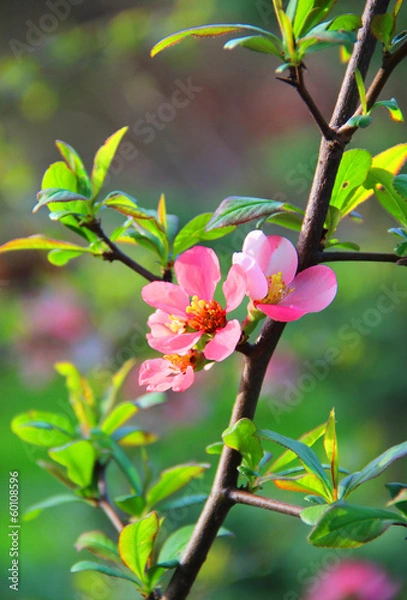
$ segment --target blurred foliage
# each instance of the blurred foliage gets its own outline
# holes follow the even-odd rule
[[[56,228],[44,214],[30,215],[45,167],[59,158],[52,140],[63,139],[78,149],[89,168],[95,150],[111,132],[129,124],[129,147],[115,159],[106,190],[125,189],[147,207],[155,208],[160,192],[165,192],[169,212],[180,214],[181,226],[203,209],[211,211],[228,195],[256,196],[304,206],[316,161],[319,135],[294,91],[274,80],[275,58],[242,51],[221,52],[222,41],[189,42],[151,61],[149,49],[162,37],[178,29],[216,21],[252,23],[277,30],[266,0],[255,1],[121,0],[113,4],[97,0],[71,6],[67,0],[69,15],[48,22],[49,33],[38,30],[49,12],[48,4],[25,2],[4,5],[0,40],[0,209],[0,242],[41,231],[53,237]],[[339,281],[339,296],[328,310],[290,325],[271,366],[256,420],[257,425],[294,437],[322,422],[335,405],[343,466],[353,470],[405,436],[404,406],[407,372],[403,369],[405,298],[389,298],[386,312],[380,309],[379,297],[395,288],[407,294],[405,272],[391,265],[334,265]],[[140,301],[141,280],[121,265],[111,265],[88,258],[61,271],[33,253],[17,253],[0,261],[0,341],[3,433],[0,442],[2,472],[20,471],[22,509],[61,488],[34,464],[40,455],[12,435],[8,425],[14,415],[29,409],[54,410],[65,396],[62,382],[52,375],[55,360],[74,360],[101,389],[108,376],[130,356],[145,357],[148,350],[145,341],[147,309]],[[306,543],[306,526],[294,520],[241,506],[232,511],[225,525],[236,534],[236,539],[216,541],[193,595],[196,600],[297,599],[315,572],[326,571],[352,551],[322,551]],[[117,599],[129,597],[127,583],[112,585],[105,579],[85,572],[72,576],[68,566],[78,559],[73,543],[84,529],[112,529],[93,509],[74,505],[48,511],[38,521],[23,524],[23,570],[20,600],[55,600],[55,589],[60,600]],[[177,462],[207,460],[203,447],[218,440],[228,421],[240,370],[239,356],[218,367],[216,379],[207,378],[183,395],[169,394],[167,405],[154,408],[142,426],[161,428],[162,439],[150,451],[157,472]],[[392,251],[394,242],[385,230],[396,225],[375,200],[361,206],[365,224],[342,222],[343,239],[356,240],[365,250]],[[308,86],[325,115],[331,111],[344,67],[339,61],[337,48],[309,58]],[[405,140],[406,126],[390,122],[385,111],[376,111],[373,125],[355,136],[354,145],[364,147],[374,155]],[[382,564],[400,581],[405,574],[402,533],[396,529],[356,554]],[[180,81],[186,84],[190,78],[201,91],[169,121],[164,108]],[[383,505],[389,497],[380,479],[355,494],[360,503]],[[224,240],[213,244],[226,266],[231,251],[240,249],[246,230],[243,226]],[[396,96],[405,114],[405,64],[388,84],[388,97]],[[72,337],[61,330],[61,308],[66,322],[79,310],[83,327]],[[171,528],[195,522],[197,507],[173,513]],[[207,493],[213,469],[189,492]],[[402,462],[391,468],[391,481],[406,480]],[[360,13],[364,1],[342,1],[341,8]],[[2,567],[9,567],[6,536],[0,540]],[[135,379],[126,390],[129,400],[141,394]],[[158,116],[148,139],[143,130],[152,114]],[[140,262],[147,261],[155,261],[140,249]],[[287,492],[273,491],[273,496],[287,499]],[[267,232],[280,232],[279,227],[268,225]],[[112,214],[111,228],[120,223]]]

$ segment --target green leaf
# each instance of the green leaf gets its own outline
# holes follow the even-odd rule
[[[298,458],[297,454],[291,450],[286,450],[271,465],[268,471],[270,473],[275,473],[283,469],[294,460]],[[297,440],[309,447],[310,447],[324,435],[326,427],[326,423],[323,424],[304,434]]]
[[[287,211],[281,211],[274,214],[266,219],[266,223],[272,223],[279,226],[292,230],[300,232],[303,221],[303,214],[297,212]]]
[[[52,204],[53,205],[63,204],[64,208],[69,208],[69,205],[73,203],[77,203],[72,210],[72,212],[83,215],[91,214],[90,208],[87,205],[90,201],[85,197],[76,192],[73,192],[65,189],[55,188],[48,188],[40,191],[37,195],[37,203],[33,209],[33,213],[35,213],[43,206]],[[57,209],[59,206],[52,206],[51,210]]]
[[[342,214],[340,210],[335,206],[329,205],[325,223],[325,229],[327,230],[325,235],[325,239],[329,242],[330,238],[335,232],[342,218]]]
[[[103,559],[122,564],[118,551],[117,546],[110,538],[100,531],[93,531],[89,532],[85,532],[81,534],[75,543],[75,549],[79,551],[86,549],[98,557]]]
[[[402,525],[407,526],[407,519],[402,518],[398,515],[387,510],[356,506],[343,503],[339,503],[334,505],[324,513],[322,517],[317,523],[308,537],[309,542],[313,545],[319,547],[346,548],[355,548],[375,539],[382,534],[392,525]]]
[[[168,537],[163,546],[159,554],[158,560],[158,564],[167,563],[174,561],[180,562],[179,561],[185,550],[194,530],[195,526],[193,525],[187,525],[177,530]],[[222,527],[217,533],[217,537],[223,537],[232,535],[228,530]]]
[[[361,149],[353,149],[344,153],[336,178],[334,187],[331,198],[330,205],[335,207],[343,213],[347,211],[349,200],[353,195],[356,188],[360,187],[366,180],[372,164],[372,156],[368,151]]]
[[[336,492],[338,483],[338,471],[339,467],[338,454],[338,445],[336,433],[335,420],[335,413],[334,409],[332,409],[327,423],[325,432],[324,441],[324,446],[326,455],[330,464],[333,487]]]
[[[74,433],[71,423],[65,416],[53,413],[33,410],[20,414],[13,418],[11,425],[12,431],[22,440],[32,444],[47,448],[67,443],[72,440]]]
[[[73,171],[68,167],[66,163],[62,161],[57,161],[59,162],[52,163],[45,172],[42,181],[41,188],[42,190],[53,189],[60,189],[67,190],[73,193],[78,193],[78,184],[77,179]]]
[[[367,103],[365,86],[363,78],[361,73],[359,69],[355,69],[355,78],[358,90],[361,103],[363,110],[363,114],[367,114]]]
[[[120,446],[113,438],[108,436],[100,430],[96,429],[92,431],[93,438],[94,437],[102,447],[109,450],[113,458],[126,477],[132,488],[137,495],[141,495],[143,487],[138,471],[127,455]]]
[[[217,228],[228,226],[238,225],[249,222],[255,219],[267,218],[274,214],[274,213],[292,209],[291,205],[275,201],[256,198],[242,197],[229,197],[224,200],[216,210],[207,226],[207,231]]]
[[[200,463],[196,464],[185,464],[176,466],[163,471],[160,475],[159,481],[149,489],[147,496],[147,505],[151,507],[183,488],[194,479],[202,477],[205,470],[211,466],[206,463]]]
[[[272,479],[275,485],[282,490],[305,493],[306,494],[314,494],[322,497],[329,501],[330,499],[330,493],[328,495],[325,487],[317,475],[313,474],[308,474],[295,477],[276,477]]]
[[[163,39],[154,46],[151,51],[151,57],[156,56],[159,52],[172,46],[191,36],[198,37],[214,37],[229,34],[249,31],[250,33],[264,35],[272,39],[276,37],[266,30],[251,25],[231,24],[211,24],[209,25],[195,27],[180,31],[169,36]]]
[[[108,435],[110,435],[114,432],[138,412],[138,408],[133,404],[129,402],[126,402],[115,407],[106,417],[101,423],[101,427],[102,431]]]
[[[394,34],[395,22],[393,16],[389,13],[384,13],[386,14],[375,15],[372,21],[371,30],[375,37],[381,42],[382,42],[386,51],[390,48],[391,44],[391,40]]]
[[[317,504],[319,505],[309,507],[305,509],[300,513],[300,517],[303,522],[308,525],[312,526],[316,525],[325,513],[331,508],[331,504]]]
[[[224,444],[233,449],[238,451],[242,456],[251,470],[255,471],[259,463],[263,456],[263,449],[260,441],[257,435],[257,429],[255,425],[251,420],[245,418],[238,421],[223,432],[222,437]]]
[[[0,248],[0,253],[22,250],[50,250],[59,249],[77,253],[88,253],[93,254],[93,251],[89,248],[78,246],[64,241],[56,240],[40,234],[27,237],[28,238],[18,238],[5,243]]]
[[[325,245],[325,249],[332,248],[348,250],[355,251],[360,251],[360,246],[357,244],[353,242],[342,241],[338,239],[334,238],[328,240]]]
[[[70,261],[81,256],[82,256],[82,252],[63,250],[53,250],[48,253],[47,258],[49,262],[55,266],[61,267],[66,265]]]
[[[82,440],[67,444],[59,448],[55,448],[49,451],[50,457],[58,463],[66,467],[68,477],[80,487],[85,487],[91,484],[93,473],[94,465],[96,457],[96,453],[92,445],[89,441]]]
[[[117,400],[118,395],[126,379],[130,372],[135,366],[137,361],[133,358],[130,358],[113,374],[111,384],[107,391],[102,403],[102,413],[105,414],[111,410]]]
[[[299,0],[296,4],[296,9],[293,16],[290,20],[293,22],[293,29],[295,37],[298,38],[303,30],[305,24],[313,8],[314,0]]]
[[[371,169],[369,175],[368,182],[369,186],[373,187],[375,195],[386,211],[390,213],[403,227],[407,227],[407,200],[402,197],[395,189],[393,185],[394,178],[390,172],[383,169]]]
[[[208,445],[205,450],[207,454],[212,455],[219,455],[221,454],[224,447],[224,443],[222,442],[215,442],[215,443]]]
[[[203,504],[207,500],[208,496],[207,494],[194,494],[196,495],[185,496],[165,502],[160,504],[160,513],[168,511],[176,510],[192,506],[199,504]]]
[[[70,170],[74,173],[77,181],[77,191],[88,198],[90,197],[91,189],[91,185],[88,173],[87,172],[81,159],[75,150],[69,145],[62,141],[57,140],[56,145]],[[64,186],[43,186],[44,187],[66,187]]]
[[[45,470],[54,477],[60,482],[71,489],[75,489],[76,488],[75,484],[71,481],[69,479],[66,475],[65,469],[58,465],[57,464],[41,460],[37,461],[37,465]]]
[[[204,213],[199,215],[186,224],[178,233],[174,241],[173,252],[175,257],[201,241],[207,241],[217,239],[227,235],[235,230],[235,226],[228,227],[224,227],[207,231],[206,228],[214,213]]]
[[[71,567],[71,572],[73,573],[87,571],[94,571],[113,577],[126,580],[141,586],[141,582],[135,577],[117,569],[112,568],[101,564],[90,561],[80,561]]]
[[[335,18],[330,22],[328,26],[328,30],[335,30],[354,31],[358,29],[362,26],[362,21],[360,16],[355,14],[348,13],[339,16]]]
[[[384,101],[379,101],[375,103],[372,107],[369,112],[376,108],[381,107],[386,108],[389,112],[391,119],[396,122],[400,123],[404,123],[404,118],[402,113],[395,98],[390,99],[392,100]]]
[[[304,443],[287,437],[275,432],[268,430],[259,430],[258,433],[259,436],[277,443],[294,452],[307,470],[308,472],[313,473],[318,476],[323,483],[326,490],[329,495],[332,491],[332,487],[330,482],[319,459],[313,450]]]
[[[156,512],[153,512],[142,519],[123,528],[119,536],[119,553],[121,558],[126,565],[136,576],[143,584],[146,580],[146,568],[152,554],[156,537],[160,527],[160,523]]]
[[[102,147],[100,147],[95,156],[91,178],[92,198],[96,198],[103,185],[105,178],[118,147],[124,135],[127,131],[129,127],[123,127],[107,139]]]
[[[310,4],[309,0],[299,0],[297,11],[299,10],[298,25],[295,20],[294,28],[296,37],[301,37],[326,18],[337,0],[313,0],[311,9],[309,8]]]
[[[372,122],[373,118],[369,115],[359,115],[352,117],[348,120],[346,124],[348,127],[365,128],[369,126]]]
[[[407,200],[407,174],[402,174],[395,177],[394,176],[393,182],[393,186],[397,193]]]
[[[373,157],[372,165],[372,169],[383,169],[394,175],[396,175],[402,167],[407,158],[407,143],[403,144],[399,144]],[[343,208],[344,216],[352,212],[359,205],[371,197],[374,193],[374,181],[369,177],[365,180],[365,184],[355,189],[353,195],[347,199],[346,209]]]
[[[330,47],[337,45],[345,46],[350,51],[356,41],[356,35],[349,31],[342,31],[330,30],[328,31],[319,31],[302,38],[298,43],[298,54],[301,59],[308,54],[323,50]]]
[[[377,477],[387,469],[394,462],[400,458],[407,456],[407,441],[390,448],[378,457],[369,463],[365,468],[360,471],[350,475],[341,481],[339,487],[339,497],[347,498],[357,487],[366,482]]]
[[[96,425],[96,419],[95,415],[96,407],[94,396],[88,382],[73,364],[66,362],[55,363],[55,370],[65,378],[67,387],[69,394],[69,400],[77,418],[83,429],[87,433],[90,428]]]
[[[236,38],[228,41],[224,46],[224,50],[233,50],[238,47],[242,47],[257,52],[274,55],[280,58],[283,56],[283,49],[280,40],[276,37],[273,39],[263,36],[246,36],[244,37]]]
[[[387,505],[389,506],[393,505],[405,515],[407,516],[407,484],[393,482],[385,485],[388,490],[390,494],[391,498]]]
[[[135,447],[147,445],[153,443],[158,439],[157,435],[140,429],[136,427],[130,426],[122,427],[115,430],[112,437],[120,446]]]
[[[143,497],[137,494],[128,495],[116,497],[114,500],[117,506],[125,512],[133,516],[140,517],[144,511],[145,505],[145,501]]]
[[[141,396],[137,398],[134,402],[139,408],[143,409],[147,409],[156,406],[160,405],[166,402],[167,398],[164,392],[151,392]]]
[[[44,509],[52,508],[70,503],[75,503],[79,502],[83,503],[86,501],[81,498],[77,496],[64,494],[53,496],[34,504],[28,507],[25,512],[23,517],[24,521],[29,521],[35,519]]]

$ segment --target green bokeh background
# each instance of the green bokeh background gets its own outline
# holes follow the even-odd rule
[[[89,167],[95,151],[108,135],[128,124],[127,147],[115,162],[105,191],[121,189],[135,196],[143,207],[154,208],[161,193],[165,192],[169,211],[178,214],[182,224],[202,210],[212,210],[228,195],[246,195],[285,200],[304,206],[316,160],[319,136],[307,112],[291,88],[274,80],[275,58],[239,50],[225,53],[219,40],[188,41],[151,61],[148,50],[161,37],[174,30],[207,22],[247,22],[275,28],[268,1],[117,0],[65,1],[65,11],[50,21],[51,3],[26,1],[2,6],[0,65],[0,242],[37,232],[74,239],[47,218],[46,210],[31,214],[43,171],[59,157],[52,140],[59,138],[76,147]],[[0,260],[1,456],[1,598],[12,598],[3,574],[9,566],[7,533],[7,472],[19,470],[21,509],[62,489],[35,464],[44,454],[21,443],[8,429],[12,416],[30,408],[63,410],[66,395],[63,381],[52,373],[54,358],[74,359],[100,390],[107,374],[132,354],[142,359],[149,352],[145,342],[147,307],[139,303],[142,281],[125,267],[83,258],[61,271],[35,253],[15,253]],[[321,315],[311,315],[289,326],[273,361],[256,418],[258,424],[294,437],[326,420],[333,405],[336,409],[342,466],[358,469],[390,445],[406,440],[406,351],[405,340],[407,283],[405,270],[390,264],[335,264],[340,289],[334,303]],[[289,518],[237,506],[225,523],[236,537],[216,542],[191,597],[197,600],[295,600],[301,598],[307,583],[316,572],[325,576],[341,558],[369,559],[384,567],[396,580],[403,581],[407,563],[403,533],[399,527],[362,549],[349,552],[319,551],[306,544],[307,526]],[[20,540],[21,560],[20,600],[119,600],[134,597],[130,584],[111,583],[101,576],[69,575],[70,564],[89,557],[72,547],[81,531],[100,528],[114,534],[101,513],[75,505],[45,512],[36,520],[22,524]],[[203,447],[219,439],[227,424],[242,365],[239,356],[198,377],[196,386],[184,394],[169,394],[168,404],[140,417],[144,424],[161,433],[161,440],[150,450],[156,472],[179,462],[208,460]],[[395,225],[374,199],[361,207],[365,224],[346,223],[340,230],[341,239],[359,242],[363,250],[392,251],[395,242],[386,229]],[[335,49],[309,59],[307,79],[312,93],[325,115],[332,109],[344,68]],[[86,316],[85,333],[69,344],[41,330],[41,319],[54,318],[59,304],[72,294]],[[376,112],[373,126],[355,136],[353,144],[377,153],[406,139],[406,126],[392,123],[385,112]],[[406,462],[400,461],[385,476],[364,486],[354,500],[381,507],[387,500],[384,481],[406,481]],[[170,120],[163,106],[178,87],[190,79],[196,88],[195,97]],[[214,246],[226,267],[232,251],[239,249],[247,229],[240,229]],[[383,98],[395,96],[406,113],[406,64],[390,82]],[[192,509],[169,516],[170,528],[195,521],[197,510]],[[212,456],[209,476],[190,487],[194,493],[208,491],[216,462]],[[387,311],[380,310],[380,298],[396,287],[405,297],[387,301]],[[149,140],[143,128],[149,113],[161,115]],[[364,2],[338,2],[337,11],[360,11]],[[298,503],[296,494],[284,494],[269,486],[263,493]],[[44,297],[51,299],[32,327],[31,313]],[[125,391],[129,399],[140,393],[134,373]],[[139,259],[155,270],[154,259],[140,250]],[[111,472],[111,484],[120,491],[124,484]],[[326,356],[335,348],[336,364],[328,365]],[[107,230],[120,222],[109,214]],[[287,234],[274,226],[266,231]],[[400,18],[407,26],[406,8]]]

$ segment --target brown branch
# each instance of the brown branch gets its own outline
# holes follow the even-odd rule
[[[293,70],[293,78],[294,86],[302,99],[308,108],[319,128],[323,136],[327,140],[337,140],[337,135],[334,129],[332,129],[322,114],[309,93],[304,80],[304,68],[301,64]]]
[[[228,489],[237,487],[238,469],[241,459],[239,453],[224,446],[212,489],[186,550],[172,578],[164,596],[164,600],[185,600],[216,536],[233,503],[227,493]],[[324,139],[321,144],[317,170],[314,180],[298,245],[300,270],[318,262],[320,241],[335,179],[346,144]],[[263,381],[269,361],[283,332],[285,324],[272,321],[268,318],[250,355],[245,357],[242,377],[240,387],[232,413],[231,425],[243,417],[253,419]],[[358,98],[354,75],[356,67],[365,75],[377,43],[370,32],[371,23],[374,16],[386,11],[390,0],[368,0],[364,11],[363,22],[353,54],[347,70],[330,128],[336,129],[343,125],[352,115],[356,108]]]
[[[393,53],[384,55],[382,65],[366,93],[367,109],[369,110],[373,107],[389,78],[395,69],[403,59],[407,57],[407,42],[405,42]],[[353,135],[357,128],[353,127],[349,127],[345,124],[339,131],[338,134],[345,136]],[[353,116],[357,116],[363,114],[363,106],[360,104]]]
[[[344,139],[342,135],[340,142],[322,139],[317,167],[314,178],[298,243],[299,262],[301,270],[318,262],[318,250],[327,213],[337,173],[346,145],[350,138]],[[368,0],[362,18],[362,27],[359,31],[352,55],[349,62],[330,124],[331,129],[337,130],[345,124],[354,113],[358,103],[358,92],[355,77],[356,68],[365,77],[375,49],[377,41],[371,32],[371,24],[374,16],[385,12],[389,4],[389,0]]]
[[[98,505],[103,511],[109,519],[119,533],[120,533],[124,526],[120,519],[116,513],[111,505],[105,500],[99,500]]]
[[[258,496],[252,493],[239,489],[228,489],[225,493],[226,497],[235,504],[242,504],[268,510],[295,517],[300,517],[300,513],[305,509],[303,507],[282,502],[272,499],[266,497]]]
[[[96,220],[82,225],[90,231],[94,233],[109,247],[109,251],[103,254],[103,258],[111,262],[113,261],[117,261],[121,262],[150,282],[160,280],[161,278],[153,274],[120,250],[108,237],[103,230],[99,221]]]
[[[348,261],[361,262],[377,262],[394,263],[402,265],[405,265],[405,258],[389,253],[352,252],[328,251],[326,252],[321,252],[319,256],[319,262],[323,263],[332,262]]]

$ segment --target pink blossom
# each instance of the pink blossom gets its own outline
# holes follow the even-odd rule
[[[179,285],[167,282],[153,282],[145,286],[142,291],[142,296],[146,303],[157,309],[150,317],[148,321],[151,331],[147,338],[150,346],[156,350],[168,354],[185,354],[200,342],[205,358],[209,360],[222,361],[234,351],[241,335],[241,327],[238,319],[228,321],[226,315],[240,304],[245,294],[246,282],[243,270],[237,265],[232,266],[222,287],[226,302],[225,310],[214,297],[215,289],[221,278],[219,261],[214,251],[205,247],[197,246],[182,254],[175,262],[174,269]]]
[[[166,355],[162,358],[148,360],[141,364],[139,375],[139,385],[147,385],[147,392],[162,392],[171,389],[176,392],[184,391],[190,387],[194,381],[194,370],[198,356],[198,352],[192,351],[188,354],[183,356],[177,355]]]
[[[315,586],[305,595],[304,600],[347,600],[351,598],[355,600],[393,600],[399,592],[399,585],[390,579],[386,573],[374,564],[360,561],[352,561],[348,560],[343,562],[321,577],[316,587]]]
[[[242,252],[233,254],[233,263],[242,267],[245,272],[247,281],[247,294],[256,308],[275,320],[285,322],[296,320],[310,312],[319,312],[328,306],[334,298],[337,290],[337,283],[335,274],[330,268],[323,265],[319,265],[308,268],[296,275],[298,264],[298,256],[295,248],[288,239],[277,236],[266,236],[261,230],[256,230],[249,233],[246,237],[243,245]]]

